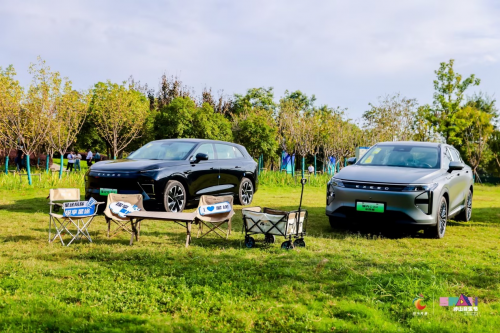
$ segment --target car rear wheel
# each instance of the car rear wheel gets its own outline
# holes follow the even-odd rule
[[[238,195],[238,200],[241,205],[248,205],[252,202],[254,193],[254,189],[253,184],[251,180],[247,178],[243,178],[241,182],[240,183]]]
[[[438,206],[438,210],[436,216],[436,225],[429,228],[425,230],[425,235],[429,238],[433,238],[440,239],[444,237],[446,229],[448,214],[448,208],[446,199],[442,196]]]
[[[166,212],[182,212],[185,207],[186,203],[186,192],[184,186],[180,182],[171,180],[167,183],[164,194],[164,204]]]
[[[465,205],[464,209],[460,212],[455,219],[458,221],[461,221],[466,222],[470,221],[472,212],[472,195],[473,197],[472,191],[469,190],[465,201]]]

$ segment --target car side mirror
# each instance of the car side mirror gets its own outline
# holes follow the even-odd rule
[[[461,170],[465,167],[463,163],[455,161],[451,161],[449,165],[448,172],[454,171],[457,170]]]
[[[204,160],[208,160],[209,158],[207,154],[201,153],[197,153],[195,157],[195,161],[193,162],[197,163]]]
[[[347,159],[347,163],[348,165],[352,165],[356,163],[356,157],[352,157]]]

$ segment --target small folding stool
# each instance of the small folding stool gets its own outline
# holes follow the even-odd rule
[[[58,237],[63,245],[69,246],[74,241],[83,237],[87,238],[91,243],[92,240],[88,231],[88,228],[96,215],[98,206],[103,202],[89,201],[80,201],[80,190],[76,188],[63,188],[59,189],[51,189],[49,195],[49,203],[50,207],[49,218],[49,243],[51,243]],[[72,239],[65,244],[62,236],[67,233]],[[71,232],[68,228],[73,226],[76,227],[76,233]],[[56,214],[61,208],[63,209],[63,214]],[[55,230],[55,236],[52,237],[52,226]]]
[[[199,224],[198,238],[202,238],[210,233],[214,233],[222,238],[227,238],[231,232],[231,219],[234,214],[233,205],[233,196],[214,196],[202,195],[199,202],[199,205],[196,212],[197,213],[195,221]],[[200,211],[200,207],[212,207],[217,208],[218,205],[223,203],[229,203],[230,207],[230,211],[214,214],[209,214],[203,215]],[[226,231],[220,227],[225,223],[229,224]],[[203,226],[205,226],[209,229],[204,234],[203,232]]]
[[[132,229],[130,219],[126,217],[121,217],[118,215],[113,213],[109,207],[112,204],[120,201],[125,202],[138,207],[141,211],[145,211],[143,204],[143,196],[140,194],[116,194],[110,193],[107,197],[107,202],[106,207],[104,211],[105,218],[108,226],[107,235],[109,239],[122,231],[128,232],[131,236],[135,235]],[[111,224],[112,222],[117,225],[117,228],[111,232]],[[138,236],[140,233],[140,222],[138,222]]]

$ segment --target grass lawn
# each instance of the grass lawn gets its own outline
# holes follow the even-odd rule
[[[63,248],[60,243],[48,244],[47,189],[0,190],[0,332],[31,331],[67,331],[196,332],[225,331],[306,332],[310,331],[359,332],[490,332],[500,331],[500,187],[475,186],[473,221],[469,223],[450,222],[444,240],[425,239],[417,235],[401,237],[387,237],[365,232],[359,233],[343,230],[332,231],[324,214],[325,192],[324,187],[306,187],[303,206],[309,210],[309,235],[305,238],[307,247],[288,251],[280,249],[281,237],[275,245],[265,246],[258,235],[256,248],[246,250],[241,232],[241,212],[238,206],[233,226],[234,233],[228,241],[212,238],[193,241],[188,249],[184,249],[185,230],[171,223],[149,222],[143,223],[140,241],[129,247],[129,238],[124,234],[110,240],[105,237],[106,224],[103,217],[98,217],[90,228],[95,244],[79,243]],[[253,204],[284,209],[296,208],[300,195],[300,187],[277,187],[261,186]],[[462,293],[479,298],[479,316],[453,312],[453,307],[439,307],[439,297],[458,296]],[[413,315],[417,310],[411,302],[420,293],[424,294],[427,315]]]

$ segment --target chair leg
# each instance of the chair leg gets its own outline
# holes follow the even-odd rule
[[[110,231],[111,221],[110,219],[106,219],[107,221],[108,226],[107,231],[107,236],[109,239],[110,235]]]

